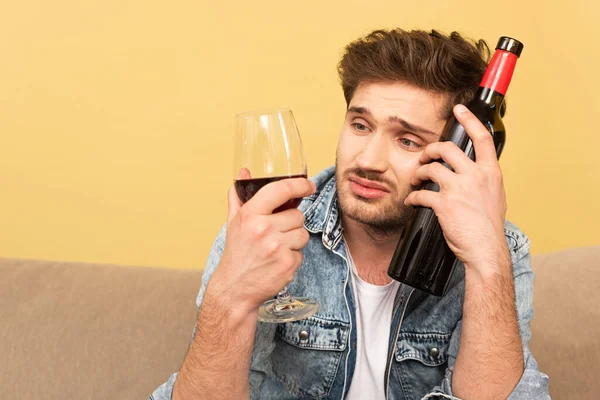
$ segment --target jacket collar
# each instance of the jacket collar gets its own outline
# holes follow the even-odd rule
[[[317,192],[311,196],[305,199],[304,213],[305,219],[304,227],[310,232],[315,233],[322,233],[322,242],[327,248],[332,249],[337,246],[342,237],[342,227],[338,204],[338,198],[335,180],[335,167],[330,167],[319,173],[312,179],[316,184],[317,188]]]

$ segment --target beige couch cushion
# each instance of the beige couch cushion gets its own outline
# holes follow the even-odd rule
[[[553,400],[572,399],[595,399],[600,397],[597,388],[600,371],[600,246],[596,247],[570,249],[559,252],[534,256],[533,265],[536,276],[535,280],[534,301],[535,314],[531,326],[533,335],[530,348],[538,361],[540,369],[550,376],[550,391]]]
[[[201,283],[201,271],[8,260],[0,260],[0,399],[144,399],[173,372],[178,370],[185,355],[196,316],[194,300]],[[533,266],[536,273],[535,292],[535,315],[532,325],[533,338],[530,346],[539,363],[541,370],[550,376],[550,388],[553,399],[595,399],[596,378],[600,372],[600,271],[600,247],[563,251],[534,257]]]
[[[0,398],[25,400],[32,399],[144,399],[173,372],[178,370],[184,358],[196,318],[195,298],[201,283],[201,271],[132,267],[123,267],[9,260],[0,260]]]

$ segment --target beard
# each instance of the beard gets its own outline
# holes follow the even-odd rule
[[[338,197],[338,202],[342,214],[351,219],[364,225],[369,230],[383,234],[390,234],[399,232],[408,222],[413,213],[413,207],[403,205],[404,201],[412,189],[399,192],[396,184],[385,177],[381,173],[362,169],[357,167],[351,168],[341,171],[337,166],[337,159],[335,175]],[[348,176],[356,176],[365,179],[386,184],[391,192],[382,198],[370,199],[358,196],[349,188]]]

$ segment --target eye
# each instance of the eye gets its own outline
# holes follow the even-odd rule
[[[356,122],[351,124],[351,126],[356,130],[360,132],[364,132],[368,131],[368,127],[361,123]]]
[[[401,146],[410,150],[420,150],[423,146],[409,139],[405,138],[401,138],[400,140],[399,138],[399,144],[400,142]]]

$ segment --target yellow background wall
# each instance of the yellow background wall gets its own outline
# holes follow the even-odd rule
[[[512,35],[526,44],[508,96],[507,145],[502,160],[509,202],[509,218],[531,236],[535,253],[581,245],[599,244],[600,134],[597,130],[600,101],[598,4],[591,1],[552,2],[507,0],[499,2],[465,1],[240,1],[234,2],[130,0],[75,0],[23,1],[3,2],[0,13],[0,256],[179,267],[203,266],[209,247],[226,215],[226,196],[231,180],[233,114],[252,109],[279,106],[292,108],[305,143],[310,175],[331,164],[345,108],[335,66],[346,43],[376,28],[393,27],[457,30],[469,36],[486,39],[493,46],[500,35]]]

